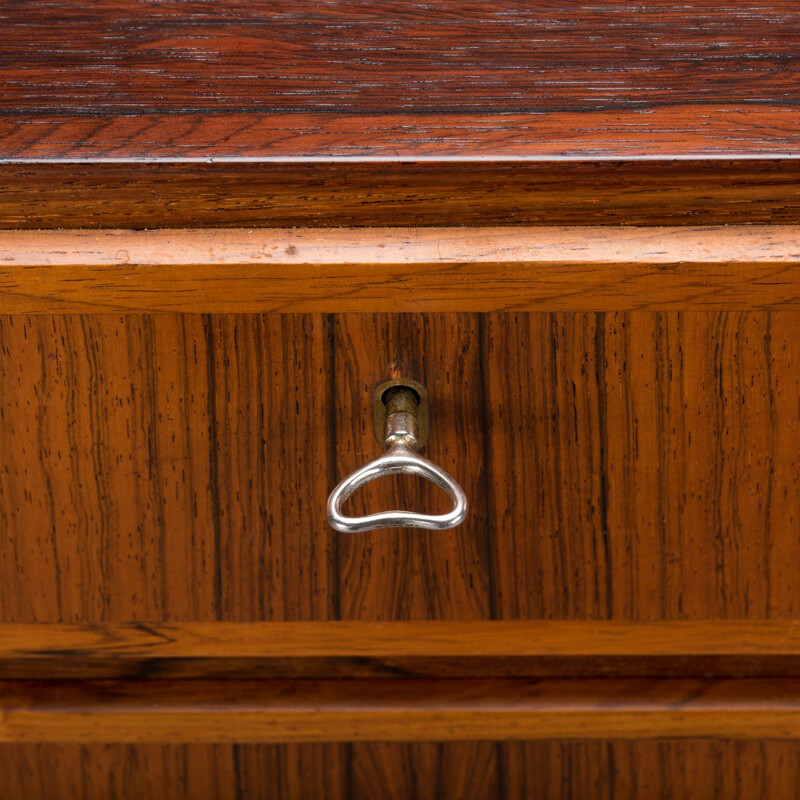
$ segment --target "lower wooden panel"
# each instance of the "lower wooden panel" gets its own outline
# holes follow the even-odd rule
[[[292,800],[346,800],[349,796],[348,747],[340,744],[278,745],[124,745],[116,744],[83,746],[71,744],[17,745],[0,745],[0,780],[4,800],[140,800],[147,798],[166,800],[258,800],[265,797]]]
[[[665,740],[636,742],[615,740],[490,743],[485,742],[244,745],[0,744],[0,780],[4,800],[139,800],[153,797],[162,800],[347,800],[609,800],[640,800],[659,797],[671,800],[757,800],[797,800],[800,796],[800,743],[785,741]]]
[[[558,741],[502,744],[500,748],[500,772],[503,782],[503,792],[497,796],[506,800],[564,800],[578,798],[597,800],[626,800],[658,798],[673,800],[754,800],[759,797],[780,800],[796,800],[800,795],[800,744],[793,742],[734,742],[728,741],[666,740],[647,742],[572,742]]]

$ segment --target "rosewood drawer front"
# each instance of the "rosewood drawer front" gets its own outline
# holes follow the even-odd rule
[[[800,314],[794,311],[684,312],[618,312],[246,315],[12,315],[0,320],[1,515],[0,610],[4,622],[580,619],[612,620],[793,619],[800,610],[800,560],[796,555],[800,498]],[[376,384],[393,374],[417,378],[430,392],[431,434],[424,453],[462,483],[471,507],[463,526],[447,531],[385,530],[343,536],[327,525],[325,502],[335,483],[382,451],[373,433],[372,394]],[[451,505],[440,489],[419,479],[395,476],[362,487],[347,506],[354,514],[401,508],[443,513]]]

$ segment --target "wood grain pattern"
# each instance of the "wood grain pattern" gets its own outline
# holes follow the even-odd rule
[[[800,681],[785,679],[668,679],[518,680],[416,680],[411,688],[408,680],[192,681],[9,681],[0,683],[0,742],[267,743],[354,741],[499,741],[546,739],[653,739],[673,737],[740,739],[800,739]]]
[[[324,159],[310,162],[180,163],[92,162],[0,164],[0,229],[33,228],[138,228],[306,226],[612,225],[800,224],[800,161],[781,159],[737,160],[648,160],[472,161],[335,162]]]
[[[328,337],[320,317],[218,318],[167,316],[135,318],[97,316],[28,319],[9,316],[2,321],[2,423],[0,427],[4,465],[0,479],[1,560],[7,569],[0,602],[3,620],[80,621],[111,619],[325,619],[335,603],[335,586],[328,581],[332,542],[324,517],[324,500],[332,479],[325,462],[304,457],[325,434],[324,395],[314,393],[320,371],[327,371]],[[291,501],[295,486],[318,488]],[[279,438],[273,424],[282,419]]]
[[[205,3],[117,2],[96,4],[91,13],[70,3],[33,2],[4,9],[0,78],[6,109],[0,154],[7,158],[187,157],[346,156],[494,155],[499,154],[596,156],[797,153],[796,120],[798,58],[794,45],[800,31],[800,16],[791,0],[757,4],[734,0],[723,6],[700,0],[677,6],[654,1],[634,7],[610,1],[591,7],[550,5],[527,7],[511,2],[446,3],[435,8],[410,0],[390,4],[338,2],[209,5]]]
[[[106,800],[110,797],[126,800],[155,797],[171,800],[190,798],[198,800],[234,800],[245,797],[275,797],[290,800],[315,800],[322,797],[334,800],[348,800],[347,744],[239,745],[142,745],[118,744],[80,745],[67,743],[49,744],[5,744],[0,745],[0,778],[3,782],[3,797],[8,800],[63,800],[68,797],[86,800]]]
[[[490,490],[490,524],[498,618],[680,619],[796,617],[800,603],[796,550],[800,520],[798,470],[800,399],[797,364],[800,319],[794,314],[635,314],[489,316],[484,337]]]
[[[695,740],[635,741],[505,743],[500,748],[504,793],[497,796],[513,800],[534,797],[544,800],[562,800],[584,796],[588,789],[596,800],[629,800],[646,797],[667,797],[673,800],[702,800],[706,798],[731,798],[735,800],[763,797],[796,800],[800,795],[800,750],[795,742],[729,742]]]
[[[364,406],[378,382],[403,374],[424,384],[431,396],[431,424],[436,432],[425,449],[426,455],[458,479],[471,502],[467,521],[451,531],[386,530],[339,538],[340,618],[363,620],[429,619],[481,619],[490,617],[489,560],[486,535],[486,479],[483,464],[481,381],[478,319],[476,315],[340,315],[335,320],[334,396],[336,405],[334,437],[338,480],[382,451],[373,434],[371,414],[349,412]],[[442,491],[426,481],[411,480],[401,483],[394,480],[371,483],[350,501],[351,513],[361,514],[391,507],[424,508],[440,514],[448,506]]]
[[[663,795],[676,800],[699,800],[713,796],[739,800],[768,797],[778,800],[796,800],[800,794],[800,751],[794,741],[663,740],[655,741],[563,741],[490,744],[473,742],[246,745],[0,744],[0,775],[6,800],[60,800],[66,796],[92,800],[136,800],[147,795],[166,799],[231,800],[244,797],[273,797],[282,800],[372,800],[378,794],[396,800],[519,800],[530,797],[557,800],[579,797],[590,787],[593,798],[622,800]]]
[[[214,617],[215,568],[213,531],[195,522],[211,517],[208,463],[189,458],[193,448],[201,446],[210,429],[206,422],[196,425],[193,416],[207,414],[207,362],[186,343],[201,335],[200,318],[187,330],[182,319],[171,318],[131,325],[123,319],[47,318],[32,320],[5,318],[0,335],[5,359],[1,387],[3,402],[2,449],[5,455],[0,506],[2,525],[2,560],[9,570],[1,603],[4,618],[44,621],[100,619],[111,616],[153,617],[165,603],[185,618]],[[157,395],[158,371],[166,377]]]
[[[386,161],[472,159],[531,160],[660,158],[665,160],[751,158],[797,159],[800,154],[800,140],[796,135],[800,114],[793,105],[747,104],[701,101],[702,115],[694,104],[655,106],[642,110],[531,111],[524,113],[488,113],[467,108],[453,113],[388,113],[370,114],[304,113],[138,114],[134,116],[86,116],[0,115],[0,161],[16,163],[91,161],[234,161],[241,159],[264,161],[333,159]]]
[[[499,797],[501,782],[498,767],[498,747],[490,742],[446,742],[438,743],[356,742],[351,747],[351,792],[353,797],[373,797],[379,793],[388,800],[402,800],[406,798],[471,798],[475,800],[488,800]]]
[[[0,526],[0,612],[4,622],[344,620],[615,619],[796,619],[800,603],[797,546],[800,515],[800,349],[800,314],[782,311],[602,314],[255,316],[10,316],[0,324]],[[427,453],[461,480],[473,505],[466,525],[451,532],[392,531],[351,537],[334,535],[325,523],[325,499],[338,478],[380,451],[371,431],[371,390],[394,368],[425,382],[433,399],[433,432]],[[354,504],[438,503],[429,488],[398,482],[375,485]]]
[[[722,260],[637,258],[581,268],[580,241],[558,261],[473,258],[490,230],[440,256],[450,234],[437,233],[435,259],[403,244],[390,262],[361,250],[354,263],[294,264],[315,234],[295,233],[282,262],[305,280],[305,302],[258,260],[149,263],[4,264],[0,349],[0,622],[76,621],[81,627],[0,629],[0,673],[7,678],[103,676],[127,681],[0,681],[0,782],[7,797],[436,797],[800,797],[800,694],[794,624],[800,603],[796,550],[800,535],[800,335],[794,231],[768,254],[776,230],[713,233],[749,246]],[[670,225],[800,225],[798,95],[800,12],[791,0],[586,5],[392,2],[102,2],[89,7],[37,0],[0,8],[0,228],[64,228]],[[467,526],[454,535],[341,538],[328,532],[321,509],[335,479],[376,449],[369,432],[368,391],[390,369],[412,372],[433,388],[437,429],[429,451],[466,483],[474,508]],[[357,502],[436,502],[416,485],[376,486]],[[322,643],[297,620],[359,620]],[[388,633],[359,621],[401,619],[413,627]],[[119,315],[131,311],[223,312],[219,316]],[[450,620],[439,633],[412,632],[415,620]],[[249,620],[289,620],[283,630],[235,626]],[[669,231],[670,250],[680,251],[692,232]],[[469,293],[453,305],[453,275]],[[234,318],[229,312],[307,312]],[[342,311],[414,314],[344,317]]]
[[[174,111],[309,110],[315,108],[336,113],[414,108],[436,112],[447,106],[512,112],[518,109],[550,110],[555,103],[564,108],[642,108],[656,92],[662,104],[723,96],[750,105],[768,100],[789,103],[795,97],[796,41],[800,20],[796,7],[785,0],[761,6],[732,1],[725,7],[699,0],[680,7],[650,2],[637,12],[613,2],[578,10],[568,7],[524,8],[509,2],[449,3],[434,11],[420,3],[328,2],[317,4],[282,2],[259,5],[230,2],[221,10],[199,2],[126,5],[110,0],[90,11],[65,3],[30,2],[25,9],[4,9],[5,51],[15,57],[2,76],[8,81],[8,102],[39,115],[71,109],[91,114],[145,111],[147,106]],[[756,74],[735,74],[733,63],[757,67]],[[153,71],[158,69],[162,91],[155,96]],[[597,74],[591,67],[600,61],[606,68]],[[17,52],[20,42],[30,49]]]
[[[0,679],[101,678],[201,678],[464,677],[597,677],[601,676],[698,677],[800,677],[800,627],[794,622],[766,621],[710,620],[650,623],[529,621],[525,622],[310,622],[65,625],[0,625]]]
[[[208,451],[215,549],[218,617],[243,620],[262,619],[327,619],[335,617],[337,606],[336,536],[327,525],[323,507],[333,479],[326,447],[329,429],[328,384],[333,356],[330,322],[318,316],[286,317],[236,317],[212,316],[205,321],[211,443]]]
[[[746,226],[714,228],[609,227],[310,229],[107,231],[17,231],[0,234],[0,311],[7,313],[80,313],[153,311],[309,313],[536,310],[632,310],[636,309],[713,310],[773,308],[800,310],[800,226]]]

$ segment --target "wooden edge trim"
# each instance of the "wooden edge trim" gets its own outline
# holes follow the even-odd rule
[[[712,227],[620,227],[299,229],[110,231],[12,231],[0,233],[0,313],[177,312],[295,312],[466,311],[692,309],[800,308],[800,225]]]
[[[347,160],[198,162],[194,161],[60,161],[44,163],[0,163],[0,229],[161,228],[204,227],[357,226],[618,225],[800,224],[800,196],[797,191],[800,159],[710,159],[678,160],[666,158],[651,160],[441,160],[389,161]]]
[[[387,623],[327,622],[205,623],[64,625],[60,624],[0,624],[0,678],[115,678],[394,677],[589,676],[612,675],[651,676],[771,676],[800,677],[800,623],[771,621],[701,621],[642,623],[533,621],[529,622],[397,622]]]
[[[0,160],[15,163],[43,161],[128,160],[299,160],[326,159],[405,161],[412,159],[458,160],[511,159],[584,159],[790,158],[800,156],[800,143],[789,133],[797,127],[800,112],[791,106],[763,104],[746,105],[704,104],[701,114],[693,103],[651,107],[644,116],[638,109],[617,109],[609,111],[555,111],[527,113],[332,114],[327,112],[226,114],[147,114],[104,116],[99,133],[97,118],[77,115],[36,116],[0,115]]]
[[[800,621],[774,621],[706,620],[658,622],[572,621],[345,622],[194,622],[176,623],[0,624],[0,660],[22,654],[36,656],[64,652],[81,656],[96,654],[136,657],[146,654],[165,656],[301,656],[446,655],[463,656],[486,655],[597,655],[610,653],[620,655],[800,655]]]
[[[308,264],[461,264],[467,259],[483,263],[641,263],[646,264],[800,262],[800,225],[743,225],[739,226],[549,226],[533,227],[503,226],[455,228],[423,227],[341,228],[312,228],[109,230],[20,230],[0,232],[0,263],[7,266],[97,266],[279,264],[286,266]]]
[[[133,743],[379,741],[584,739],[694,737],[734,739],[792,739],[800,737],[800,681],[748,680],[658,680],[515,680],[381,681],[186,681],[61,683],[24,681],[0,683],[0,740],[8,742],[128,742]]]

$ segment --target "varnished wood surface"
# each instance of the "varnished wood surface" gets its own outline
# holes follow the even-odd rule
[[[485,473],[483,469],[482,404],[476,401],[481,394],[480,318],[476,315],[403,315],[343,315],[335,317],[332,395],[338,409],[330,432],[337,474],[344,477],[365,462],[375,450],[371,412],[350,417],[345,410],[356,408],[374,389],[373,374],[416,376],[435,399],[431,405],[432,425],[447,424],[452,435],[429,440],[425,455],[458,479],[471,503],[467,521],[457,528],[408,536],[406,529],[388,529],[355,536],[338,536],[340,619],[379,621],[403,619],[485,619],[491,617],[491,584]],[[398,507],[428,509],[430,513],[444,513],[448,502],[440,490],[429,482],[409,478],[405,480],[384,479],[369,484],[344,507],[350,513],[361,514]]]
[[[471,161],[334,162],[158,163],[60,163],[0,164],[0,228],[140,228],[306,226],[613,225],[800,224],[800,161],[781,159],[739,160],[647,160]]]
[[[584,741],[385,743],[254,745],[0,744],[0,775],[6,800],[60,800],[70,796],[86,800],[134,800],[155,796],[169,800],[237,800],[243,797],[270,797],[282,800],[372,800],[377,796],[391,800],[520,800],[566,800],[583,797],[588,788],[597,800],[623,800],[664,795],[674,800],[704,800],[715,797],[738,800],[767,797],[779,800],[796,800],[800,794],[800,752],[795,741],[665,740],[653,741]]]
[[[86,621],[375,620],[706,620],[708,642],[637,628],[639,647],[666,635],[663,656],[638,655],[585,630],[589,656],[567,653],[565,628],[547,639],[560,655],[527,655],[524,669],[618,675],[598,681],[496,681],[489,674],[521,674],[520,661],[474,655],[307,656],[303,682],[4,683],[0,777],[4,797],[459,797],[798,797],[798,698],[791,622],[798,613],[798,340],[794,264],[734,261],[670,263],[651,285],[631,285],[629,272],[600,272],[595,295],[562,293],[567,305],[534,306],[523,276],[510,273],[506,304],[459,306],[461,315],[424,315],[416,284],[397,305],[345,307],[335,283],[319,288],[338,306],[287,306],[205,285],[230,307],[186,306],[178,284],[163,284],[179,305],[149,306],[130,282],[143,274],[135,265],[125,278],[137,311],[413,311],[416,318],[309,316],[24,317],[22,313],[130,310],[128,304],[64,305],[78,274],[46,272],[26,270],[23,305],[7,306],[0,333],[0,620]],[[500,3],[188,3],[12,4],[0,9],[0,162],[0,227],[31,227],[645,225],[798,224],[797,11],[793,3],[552,6]],[[433,539],[422,533],[343,541],[320,524],[324,496],[340,475],[376,452],[362,395],[391,370],[411,370],[435,387],[440,438],[429,450],[470,487],[474,515],[458,535]],[[130,634],[165,635],[160,627],[97,631],[113,654],[85,659],[84,669],[130,668],[129,677],[221,675],[205,656],[137,656]],[[427,739],[433,730],[444,738],[521,736],[520,741],[384,742],[255,745],[170,743],[342,737]],[[82,652],[53,644],[5,658],[6,668],[73,669]],[[299,675],[297,662],[257,654],[236,677]],[[764,626],[728,653],[712,627],[724,619]],[[396,498],[428,504],[437,498],[406,484],[367,492],[366,507]],[[488,677],[436,682],[394,683],[387,674],[458,675],[461,668]],[[107,292],[110,281],[84,263],[81,288]],[[715,680],[673,680],[684,661]],[[385,679],[315,683],[314,673]],[[483,315],[512,308],[591,313]],[[150,738],[167,744],[117,744],[120,736]],[[738,737],[795,736],[795,741],[730,741]],[[86,735],[96,744],[42,742]],[[664,734],[720,738],[662,742]]]
[[[797,617],[800,599],[796,577],[783,584],[798,563],[796,545],[800,522],[797,474],[800,395],[796,364],[800,353],[796,315],[712,314],[677,314],[489,316],[486,333],[487,452],[491,491],[498,617],[712,618]]]
[[[327,619],[335,610],[335,542],[315,504],[326,496],[334,479],[330,460],[313,456],[316,445],[325,438],[327,405],[318,387],[331,359],[329,325],[322,317],[259,317],[241,327],[242,318],[162,317],[140,321],[116,317],[72,317],[60,334],[43,318],[37,334],[18,317],[7,318],[0,337],[3,351],[17,365],[0,379],[6,412],[0,430],[4,448],[15,448],[21,460],[5,473],[0,501],[5,561],[15,576],[4,599],[11,617],[45,620],[58,606],[61,619],[160,618],[168,606],[181,619]],[[31,404],[24,397],[30,391],[43,402]]]
[[[532,622],[250,623],[215,622],[171,624],[39,625],[0,625],[0,679],[88,678],[175,678],[374,677],[604,677],[609,676],[698,677],[800,677],[800,630],[795,622],[708,620],[695,622],[624,623],[616,622]]]
[[[544,739],[645,739],[677,737],[737,739],[800,739],[800,681],[784,679],[678,679],[518,680],[425,680],[242,681],[10,681],[0,682],[0,742],[256,743],[348,741],[499,741]]]
[[[800,318],[796,312],[639,312],[627,314],[576,313],[295,316],[9,316],[0,323],[0,526],[0,617],[3,622],[350,620],[610,619],[615,620],[796,619],[800,608],[799,520]],[[348,537],[333,533],[325,519],[325,499],[337,480],[381,451],[371,429],[371,390],[394,369],[421,379],[431,391],[433,428],[426,454],[464,484],[473,507],[465,524],[450,532],[386,531]],[[439,496],[414,483],[371,483],[354,502],[375,509],[405,501],[431,508]]]
[[[34,2],[4,10],[5,52],[15,56],[4,72],[9,103],[32,114],[76,112],[110,114],[145,110],[223,112],[266,110],[345,112],[407,110],[438,112],[445,108],[499,111],[647,107],[656,96],[662,105],[721,97],[749,105],[769,102],[790,104],[795,95],[796,55],[794,49],[800,21],[795,5],[784,0],[768,4],[731,1],[725,6],[697,0],[680,7],[658,2],[643,3],[637,10],[609,1],[591,8],[527,7],[509,2],[445,3],[435,9],[416,2],[376,3],[334,2],[207,5],[199,2],[150,4],[107,1],[89,11],[69,3]],[[735,74],[734,65],[757,67],[756,74]],[[158,69],[161,93],[153,94]],[[599,74],[591,67],[603,63]]]
[[[773,308],[800,309],[800,226],[714,227],[442,228],[101,231],[14,231],[0,234],[0,312],[15,313],[170,311],[193,312],[296,312],[564,310],[633,310],[638,309],[711,310]]]
[[[104,654],[122,658],[163,657],[202,657],[227,654],[234,657],[315,656],[454,656],[468,657],[482,654],[542,656],[624,655],[633,656],[658,655],[672,656],[713,655],[800,655],[800,623],[793,621],[702,620],[640,623],[603,621],[580,622],[525,621],[441,622],[396,621],[387,623],[333,622],[249,623],[193,622],[170,624],[4,624],[0,629],[0,658],[35,657],[64,653],[78,658]]]
[[[409,0],[393,3],[310,2],[252,3],[124,3],[114,0],[85,9],[68,2],[32,2],[4,8],[0,79],[4,101],[0,154],[6,158],[282,157],[387,155],[393,157],[492,155],[605,157],[698,155],[797,154],[798,57],[794,46],[800,32],[800,15],[791,0],[767,3],[732,0],[725,5],[699,0],[677,6],[654,1],[632,6],[610,1],[587,6],[483,2],[430,5]]]
[[[236,113],[104,115],[48,116],[37,114],[0,115],[0,163],[139,161],[235,161],[328,160],[398,162],[406,160],[494,159],[531,161],[659,158],[663,160],[753,158],[797,159],[800,155],[800,137],[795,133],[800,122],[796,95],[788,105],[726,103],[712,100],[696,104],[655,106],[640,110],[536,111],[505,114],[466,109],[441,113],[340,114],[334,113]],[[535,106],[535,98],[525,97],[522,103]]]
[[[348,800],[355,785],[363,798],[374,797],[374,787],[350,780],[351,747],[344,744],[232,745],[144,745],[116,744],[83,745],[63,744],[0,744],[0,778],[3,782],[3,800],[93,800],[158,798],[162,800],[241,800],[245,798],[279,798],[287,800]],[[454,753],[469,752],[470,746],[452,742],[446,746]],[[401,765],[403,769],[418,767],[415,759]],[[425,790],[429,790],[431,778],[426,775]]]
[[[800,750],[795,742],[725,742],[702,740],[668,740],[653,742],[539,742],[502,744],[499,753],[499,774],[502,786],[496,797],[518,800],[534,797],[549,800],[589,797],[601,800],[633,800],[637,798],[667,797],[671,800],[707,800],[712,797],[739,800],[765,797],[794,800],[800,796]]]

